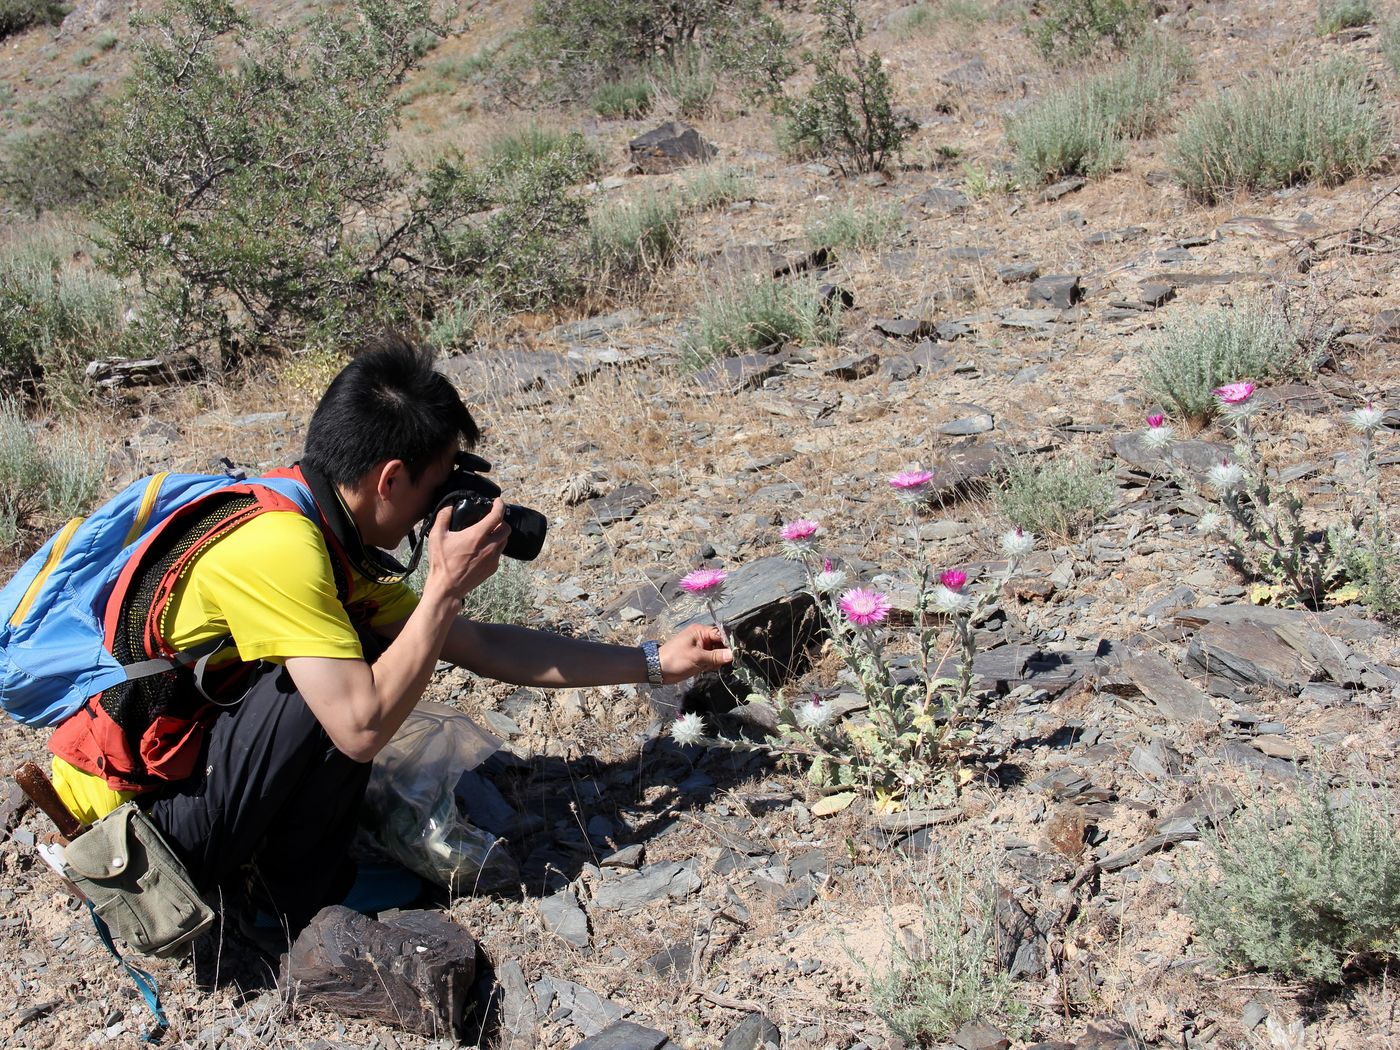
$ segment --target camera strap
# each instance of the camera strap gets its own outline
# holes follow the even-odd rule
[[[365,544],[339,492],[329,480],[315,468],[302,463],[298,465],[314,497],[327,525],[356,571],[372,581],[389,584],[401,582],[411,574],[420,560],[428,530],[426,526],[410,534],[411,556],[407,566],[402,565],[389,552]]]

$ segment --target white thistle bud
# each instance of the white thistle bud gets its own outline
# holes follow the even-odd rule
[[[1222,530],[1223,520],[1219,514],[1213,511],[1208,511],[1200,515],[1196,527],[1199,532],[1206,535],[1213,535]]]
[[[1210,468],[1207,478],[1208,482],[1214,487],[1224,492],[1234,489],[1243,481],[1245,476],[1243,468],[1236,463],[1224,461]]]
[[[820,594],[830,594],[840,591],[845,588],[847,581],[847,575],[844,571],[837,569],[819,571],[814,578],[814,587]]]
[[[824,726],[830,721],[832,713],[830,704],[814,698],[809,702],[803,703],[797,706],[794,713],[797,724],[801,729],[808,731],[814,731]]]
[[[971,597],[941,584],[935,588],[931,597],[931,604],[936,611],[950,615],[955,615],[966,611],[971,608],[973,601]]]
[[[691,713],[681,714],[670,727],[670,735],[679,744],[685,745],[701,743],[705,736],[705,724],[702,715]]]
[[[1022,558],[1033,550],[1036,538],[1034,534],[1018,527],[1003,534],[1000,538],[1000,545],[1003,552],[1013,560]]]
[[[1174,431],[1171,426],[1163,424],[1153,427],[1149,427],[1143,434],[1142,440],[1145,447],[1154,451],[1162,450],[1172,443],[1174,439]]]
[[[1368,402],[1366,405],[1357,408],[1346,414],[1346,421],[1349,428],[1359,433],[1366,434],[1373,434],[1380,429],[1384,416],[1383,411]]]

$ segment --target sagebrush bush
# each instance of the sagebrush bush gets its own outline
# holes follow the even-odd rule
[[[1015,983],[998,965],[995,876],[970,859],[976,852],[966,841],[942,851],[932,880],[922,872],[912,873],[905,883],[917,886],[922,905],[922,925],[903,937],[890,925],[890,964],[884,972],[868,972],[872,1008],[907,1046],[925,1047],[941,1043],[969,1021],[980,1020],[996,1024],[1012,1036],[1022,1032],[1029,1013],[1016,994]]]
[[[1400,19],[1390,19],[1381,27],[1380,40],[1381,51],[1387,65],[1393,74],[1400,74]]]
[[[596,282],[605,289],[615,291],[631,288],[647,283],[654,273],[674,260],[682,244],[682,207],[675,199],[649,194],[637,201],[612,205],[596,210],[589,220],[590,259]]]
[[[814,285],[804,283],[792,284],[771,280],[755,284],[743,284],[720,293],[702,305],[685,341],[685,360],[690,367],[697,367],[717,358],[761,351],[792,341],[807,343],[831,343],[839,336],[839,307],[822,296]]]
[[[817,46],[803,53],[803,62],[812,69],[813,79],[804,93],[793,98],[779,91],[772,96],[773,107],[781,119],[780,139],[785,149],[798,156],[829,156],[843,169],[863,172],[882,169],[914,129],[913,121],[895,111],[893,89],[879,53],[864,48],[865,28],[857,12],[855,0],[816,0],[814,7],[822,26]]]
[[[1374,21],[1375,12],[1370,0],[1318,0],[1317,29],[1320,34],[1327,35],[1343,29],[1366,25]]]
[[[892,240],[903,226],[903,215],[897,207],[871,207],[862,209],[849,205],[830,208],[814,218],[806,225],[805,234],[808,244],[815,248],[868,250],[878,248]]]
[[[31,126],[10,136],[0,149],[0,192],[17,207],[36,216],[47,210],[90,204],[107,199],[115,191],[114,174],[100,162],[101,149],[109,118],[98,82],[84,77],[38,107]]]
[[[1300,346],[1298,335],[1279,309],[1265,303],[1246,301],[1232,307],[1213,307],[1174,313],[1145,347],[1144,386],[1148,395],[1162,405],[1188,419],[1201,423],[1215,414],[1220,404],[1211,392],[1225,383],[1248,379],[1256,380],[1297,373],[1312,365],[1313,354]]]
[[[1364,69],[1348,62],[1332,62],[1320,67],[1274,74],[1201,102],[1189,112],[1168,157],[1176,180],[1193,196],[1209,203],[1232,191],[1276,189],[1303,182],[1334,183],[1367,170],[1385,147],[1389,132],[1387,122],[1369,96]]]
[[[530,123],[518,129],[497,136],[486,143],[483,153],[486,166],[498,169],[504,175],[508,177],[512,169],[526,165],[549,161],[566,154],[570,155],[581,176],[594,174],[602,162],[596,149],[577,132],[569,132],[539,124]]]
[[[123,338],[123,290],[116,280],[76,260],[91,246],[75,235],[43,227],[26,241],[0,246],[0,381],[12,391],[17,385],[45,388],[50,395],[60,394],[59,386],[76,387],[89,360],[116,355]]]
[[[1230,966],[1264,970],[1284,976],[1328,983],[1340,983],[1349,964],[1363,957],[1393,958],[1400,953],[1400,838],[1394,797],[1352,785],[1339,803],[1329,799],[1324,785],[1302,788],[1295,805],[1285,810],[1272,795],[1260,795],[1248,809],[1205,839],[1219,875],[1197,870],[1187,888],[1184,900],[1200,935]]]
[[[694,118],[704,115],[712,106],[717,86],[714,64],[699,48],[690,48],[670,58],[656,61],[651,68],[650,79],[653,94],[659,97],[660,105],[681,117]]]
[[[890,27],[897,37],[906,38],[917,35],[930,35],[940,33],[948,26],[969,27],[978,25],[992,17],[992,9],[984,0],[922,0],[901,10],[891,19]]]
[[[1169,98],[1191,69],[1189,54],[1179,42],[1152,36],[1136,47],[1118,68],[1083,80],[1032,104],[1007,122],[1007,140],[1014,153],[1017,172],[1024,181],[1035,183],[1076,174],[1095,176],[1120,166],[1126,153],[1125,139],[1148,136],[1170,116]]]
[[[723,206],[736,201],[753,199],[754,187],[751,179],[735,168],[705,165],[694,168],[684,179],[681,194],[686,207],[693,211],[702,211]]]
[[[1029,27],[1031,37],[1042,56],[1055,65],[1067,65],[1079,61],[1104,46],[1123,48],[1129,45],[1146,29],[1152,18],[1151,5],[1141,0],[1048,0],[1040,6],[1040,14]]]
[[[1072,539],[1108,513],[1117,499],[1111,471],[1105,471],[1101,464],[1077,457],[1060,457],[1043,463],[1025,456],[1009,463],[1006,479],[997,495],[998,508],[1012,524],[1026,530],[1064,539]]]
[[[0,396],[0,548],[18,550],[31,526],[50,523],[86,512],[101,493],[108,458],[104,446],[91,435],[75,429],[71,424],[58,424],[50,434],[31,427],[18,400]]]
[[[646,77],[637,76],[605,83],[595,90],[591,100],[591,105],[595,113],[606,119],[615,119],[639,117],[645,115],[652,107],[652,89],[650,81]]]
[[[533,586],[528,565],[518,560],[502,559],[496,572],[466,595],[463,605],[463,614],[479,622],[524,625],[529,623],[533,610]],[[428,574],[428,561],[426,552],[406,582],[420,596]]]
[[[55,25],[61,22],[68,10],[67,5],[58,0],[0,0],[0,39],[34,26],[46,24]]]

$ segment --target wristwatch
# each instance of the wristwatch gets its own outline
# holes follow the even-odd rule
[[[641,643],[640,647],[644,655],[647,669],[647,681],[650,686],[655,687],[663,686],[664,682],[659,652],[659,643],[654,640],[648,640]]]

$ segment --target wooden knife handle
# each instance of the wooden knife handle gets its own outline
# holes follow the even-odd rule
[[[40,810],[50,817],[64,838],[70,840],[79,836],[87,828],[68,809],[60,799],[46,773],[34,762],[25,762],[14,771],[14,778],[21,788]]]

